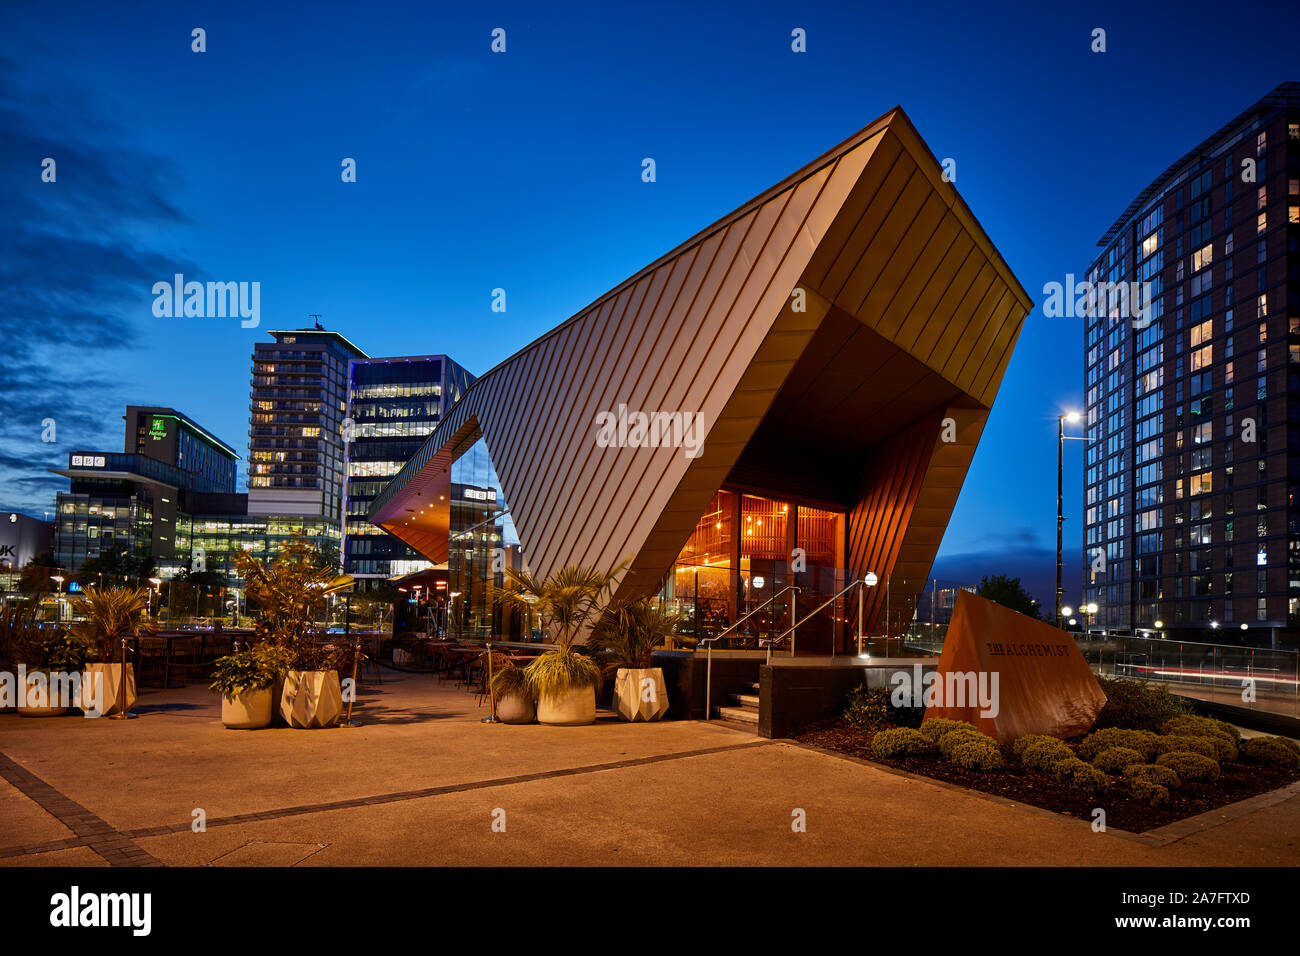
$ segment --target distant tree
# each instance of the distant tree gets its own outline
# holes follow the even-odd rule
[[[118,546],[103,551],[96,557],[87,559],[77,571],[77,577],[83,585],[99,584],[99,575],[104,575],[105,583],[121,584],[123,578],[136,579],[145,579],[152,575],[155,565],[150,557],[129,554],[123,547]]]
[[[1005,575],[995,575],[993,576],[983,576],[976,592],[978,596],[995,602],[1025,615],[1036,619],[1040,617],[1038,606],[1022,585],[1019,577],[1009,577]]]
[[[18,589],[20,593],[42,595],[54,589],[51,574],[55,569],[51,566],[39,563],[35,558],[21,569],[18,585]]]
[[[338,573],[341,565],[341,558],[338,540],[327,537],[321,537],[309,542],[315,549],[316,555],[312,563],[318,568]]]

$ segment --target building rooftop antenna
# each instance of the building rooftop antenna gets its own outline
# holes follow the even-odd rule
[[[321,314],[316,313],[312,313],[308,316],[314,320],[315,328],[318,330],[324,330],[324,328],[320,321]]]

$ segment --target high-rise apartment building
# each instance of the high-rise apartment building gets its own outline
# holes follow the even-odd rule
[[[1187,639],[1294,645],[1300,613],[1300,83],[1281,85],[1181,158],[1137,196],[1098,244],[1103,250],[1088,270],[1085,347],[1086,438],[1084,498],[1084,602],[1099,605],[1092,626],[1128,632],[1158,631]]]
[[[349,376],[346,436],[351,438],[347,448],[347,503],[344,534],[344,570],[356,577],[382,579],[431,567],[429,561],[402,541],[370,523],[366,517],[371,501],[412,456],[475,378],[445,355],[364,358],[352,361]]]
[[[342,513],[345,476],[342,424],[346,414],[348,369],[350,361],[367,356],[339,333],[319,327],[271,332],[275,342],[257,343],[252,358],[252,386],[249,443],[248,514],[310,516],[340,522]]]

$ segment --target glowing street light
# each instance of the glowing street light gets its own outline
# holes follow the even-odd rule
[[[1069,616],[1062,607],[1063,595],[1062,574],[1063,562],[1062,551],[1063,547],[1062,528],[1064,519],[1063,512],[1063,461],[1064,425],[1066,421],[1076,423],[1082,418],[1078,411],[1071,409],[1058,417],[1058,484],[1057,547],[1056,589],[1054,606],[1056,610],[1054,624],[1058,625],[1063,616]]]

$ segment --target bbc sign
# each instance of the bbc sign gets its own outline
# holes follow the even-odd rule
[[[105,456],[79,455],[74,454],[70,456],[70,467],[93,467],[100,468],[105,467],[106,461]]]

